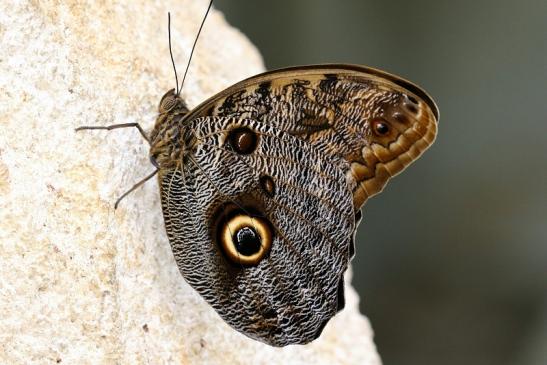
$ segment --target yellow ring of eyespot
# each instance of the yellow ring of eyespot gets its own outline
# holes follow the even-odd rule
[[[272,242],[272,233],[269,225],[264,219],[257,217],[252,217],[240,214],[233,217],[223,224],[220,234],[220,243],[227,257],[233,262],[237,264],[248,265],[257,265],[263,257],[269,252]],[[252,228],[259,236],[261,244],[259,251],[249,256],[245,256],[238,252],[233,241],[233,236],[236,232],[245,227]]]

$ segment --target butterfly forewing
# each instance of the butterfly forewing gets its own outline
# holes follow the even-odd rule
[[[401,171],[424,152],[434,141],[437,129],[438,110],[430,97],[421,89],[407,81],[384,72],[360,66],[346,65],[322,65],[293,68],[269,72],[240,82],[211,98],[189,113],[185,120],[206,116],[233,116],[250,118],[273,126],[307,141],[329,155],[342,156],[349,163],[345,172],[349,179],[355,182],[353,190],[354,208],[356,212],[368,198],[382,190],[388,179]]]

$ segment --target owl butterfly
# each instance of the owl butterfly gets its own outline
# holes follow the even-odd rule
[[[177,88],[166,93],[159,102],[159,115],[150,136],[139,129],[150,143],[150,159],[157,169],[165,226],[175,259],[182,276],[218,313],[230,326],[248,336],[273,346],[308,343],[318,337],[329,320],[344,307],[344,274],[354,254],[354,235],[361,215],[360,209],[367,199],[380,192],[391,177],[399,173],[431,145],[436,136],[438,111],[431,97],[412,83],[387,73],[362,66],[330,64],[295,67],[263,73],[240,82],[220,92],[192,110],[188,109]],[[93,128],[110,129],[118,126]]]

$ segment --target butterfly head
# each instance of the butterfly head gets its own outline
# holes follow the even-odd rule
[[[189,110],[184,100],[176,93],[175,89],[171,89],[162,97],[160,102],[158,108],[160,115],[167,114],[175,115],[179,115],[183,116],[188,113]]]

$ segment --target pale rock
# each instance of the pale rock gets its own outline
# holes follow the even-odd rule
[[[329,323],[320,339],[309,345],[274,348],[249,339],[233,330],[185,283],[177,269],[164,231],[157,184],[155,178],[126,198],[116,212],[112,205],[118,196],[153,169],[148,160],[148,146],[135,129],[74,132],[75,126],[138,122],[148,130],[153,126],[160,97],[175,84],[168,51],[167,12],[172,11],[172,34],[175,58],[181,75],[208,2],[191,0],[163,3],[142,0],[115,4],[75,1],[62,2],[42,0],[13,2],[0,13],[0,207],[0,364],[380,364],[368,320],[358,313],[358,299],[353,289],[347,288],[347,308]],[[221,13],[213,10],[206,22],[182,93],[190,107],[239,80],[264,70],[260,54],[241,33],[227,25]]]

